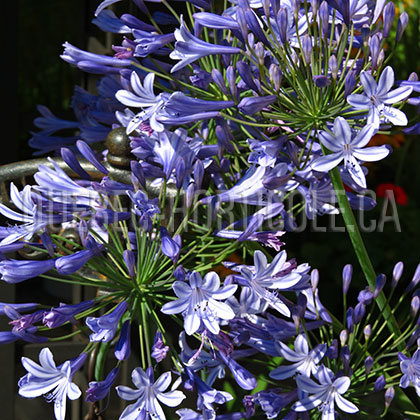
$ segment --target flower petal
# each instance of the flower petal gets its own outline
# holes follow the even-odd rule
[[[166,303],[161,309],[162,312],[168,315],[170,315],[180,313],[184,311],[188,308],[189,304],[189,300],[187,299],[176,299],[176,300]]]
[[[334,122],[334,133],[339,144],[349,144],[351,140],[351,130],[349,125],[346,120],[342,117],[337,117]]]
[[[368,109],[370,106],[370,102],[369,98],[365,95],[359,94],[352,94],[347,97],[347,102],[354,107],[358,109]]]
[[[400,87],[395,89],[382,96],[381,99],[385,104],[392,104],[405,100],[412,92],[413,88],[410,86],[402,86]]]
[[[335,401],[338,407],[343,411],[349,413],[355,413],[359,411],[359,409],[351,402],[344,398],[339,394],[335,394]]]
[[[175,407],[179,405],[186,397],[182,391],[176,390],[175,391],[171,391],[166,393],[159,393],[157,394],[157,398],[164,404],[171,407]]]
[[[325,131],[321,131],[319,134],[319,138],[322,144],[329,150],[333,152],[337,152],[341,150],[343,148],[342,147],[337,140],[336,137],[329,133]]]
[[[168,371],[168,372],[163,373],[155,382],[153,386],[154,388],[160,392],[164,392],[169,386],[171,381],[171,372]]]
[[[338,152],[323,156],[322,156],[315,160],[311,165],[312,169],[316,171],[323,172],[327,172],[338,165],[343,159],[344,157],[342,152]]]
[[[139,399],[142,396],[143,392],[142,390],[138,390],[138,389],[135,390],[129,387],[122,385],[116,387],[116,390],[119,397],[125,400],[130,401]]]
[[[404,112],[396,108],[388,107],[384,107],[383,114],[393,125],[400,126],[405,126],[408,124],[408,120]]]
[[[382,99],[383,99],[385,95],[389,92],[392,87],[394,83],[394,72],[391,66],[387,66],[383,71],[380,76],[378,83],[376,94],[376,95]]]
[[[371,162],[380,160],[386,157],[390,152],[390,150],[385,146],[379,146],[377,147],[370,147],[363,149],[355,149],[353,153],[354,157],[355,157],[361,161],[364,161]]]

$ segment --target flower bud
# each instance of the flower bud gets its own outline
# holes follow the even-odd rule
[[[343,283],[343,293],[345,296],[348,292],[352,276],[353,270],[353,268],[351,264],[347,264],[343,269],[342,275]]]
[[[370,324],[367,324],[364,328],[363,330],[365,341],[369,341],[368,340],[371,334],[372,330],[372,329]]]
[[[365,314],[366,310],[365,304],[364,304],[360,302],[355,306],[353,314],[353,320],[355,324],[359,324],[363,318]]]
[[[342,330],[340,333],[339,337],[342,348],[344,346],[348,338],[348,335],[347,330]]]
[[[310,65],[313,45],[312,44],[312,37],[306,34],[302,38],[301,44],[302,46],[302,52],[304,59],[306,65]]]
[[[384,389],[385,385],[386,385],[386,381],[384,375],[380,375],[376,380],[374,386],[374,392],[378,392]]]
[[[123,253],[123,258],[129,273],[130,277],[135,278],[136,260],[135,255],[133,251],[128,250],[124,250]]]
[[[225,95],[228,95],[228,91],[225,84],[225,81],[222,74],[221,73],[218,69],[214,68],[211,73],[211,76],[213,81],[221,90]]]
[[[330,359],[336,359],[338,356],[338,340],[336,339],[335,338],[332,342],[332,343],[328,349],[327,350],[325,355]]]
[[[420,298],[417,296],[413,296],[412,301],[411,299],[410,312],[412,317],[415,317],[419,309],[420,305]]]
[[[395,395],[395,391],[393,386],[390,386],[385,392],[385,405],[387,409],[390,405]]]
[[[226,77],[230,92],[233,100],[237,100],[237,94],[236,77],[235,70],[232,66],[228,66],[227,70],[226,71]]]
[[[310,3],[311,3],[312,15],[315,16],[316,16],[317,12],[318,12],[319,4],[319,0],[311,0]]]
[[[408,82],[409,81],[413,82],[411,81],[417,82],[419,80],[418,76],[416,72],[412,72],[412,74],[411,72],[408,78]]]
[[[392,288],[395,288],[397,285],[402,275],[404,267],[404,263],[400,261],[394,266],[393,273],[392,283],[391,284]]]
[[[253,75],[249,66],[249,65],[242,61],[238,61],[237,65],[236,66],[239,74],[246,87],[256,92],[258,92],[258,88],[256,84],[255,83]]]
[[[373,298],[376,298],[379,294],[383,288],[386,282],[386,276],[383,274],[379,274],[377,277],[373,294]]]
[[[349,372],[350,363],[351,353],[350,355],[350,350],[348,345],[344,345],[341,350],[341,356],[343,365],[345,372]]]
[[[277,25],[278,27],[280,40],[282,44],[286,43],[288,39],[288,9],[285,7],[280,7],[276,17]]]
[[[338,64],[336,56],[333,54],[332,54],[329,59],[329,68],[331,72],[331,74],[334,80],[338,79],[337,78],[338,70]]]
[[[345,79],[345,87],[344,96],[346,97],[351,94],[356,84],[356,72],[353,70],[352,70],[348,72]]]
[[[329,22],[329,10],[328,3],[324,0],[321,4],[319,8],[319,14],[322,33],[322,35],[324,38],[328,36]]]
[[[377,62],[377,66],[380,67],[383,65],[385,58],[385,53],[384,49],[381,49],[378,56]]]
[[[372,63],[372,67],[376,68],[378,64],[378,58],[380,50],[380,35],[378,34],[374,34],[370,39],[368,45],[369,43],[369,52],[371,59]]]
[[[405,11],[401,13],[401,14],[398,21],[396,33],[396,42],[398,42],[400,41],[405,30],[407,26],[409,17],[408,18],[408,14]]]
[[[317,289],[319,281],[319,272],[317,269],[313,269],[311,273],[311,279],[312,291],[314,294],[316,289]]]
[[[366,47],[368,44],[370,34],[370,32],[371,34],[369,25],[365,24],[364,24],[361,30],[361,34],[364,46]]]
[[[130,347],[130,334],[131,336],[130,327],[130,320],[126,320],[122,326],[120,336],[115,348],[114,354],[117,359],[121,361],[126,360],[129,358],[131,350]]]
[[[372,357],[370,356],[368,356],[365,360],[364,364],[365,366],[366,374],[367,376],[370,372],[373,366],[374,361]]]
[[[282,78],[283,75],[278,65],[277,65],[273,63],[273,64],[270,65],[269,71],[270,81],[271,81],[276,92],[279,92],[280,90]]]
[[[383,35],[386,39],[389,36],[392,25],[395,15],[395,6],[393,2],[388,2],[384,8],[383,13]]]

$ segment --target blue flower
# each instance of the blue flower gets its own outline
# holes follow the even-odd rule
[[[313,349],[309,351],[308,341],[304,335],[300,334],[295,340],[294,345],[295,350],[290,349],[289,347],[280,341],[277,342],[280,354],[287,360],[293,362],[291,365],[282,365],[270,372],[269,377],[279,380],[285,379],[291,377],[297,373],[299,373],[310,378],[311,373],[316,374],[318,370],[318,364],[325,354],[327,348],[326,344],[319,344]]]
[[[170,58],[180,61],[172,67],[171,72],[172,73],[201,58],[213,54],[217,55],[224,54],[236,54],[241,51],[239,48],[227,46],[217,45],[203,41],[191,34],[185,25],[181,16],[181,27],[175,30],[175,37],[177,42],[175,44],[175,50],[170,54]]]
[[[90,336],[90,341],[100,341],[109,342],[115,335],[118,325],[119,320],[125,312],[127,308],[127,301],[123,301],[117,305],[113,311],[108,314],[104,315],[100,317],[87,317],[86,322],[87,326],[94,332]]]
[[[355,136],[346,120],[342,117],[337,117],[334,122],[333,134],[325,131],[320,132],[319,137],[322,144],[333,153],[318,158],[312,164],[312,169],[316,171],[326,172],[340,164],[344,159],[344,166],[349,172],[353,180],[361,187],[366,188],[366,179],[363,171],[358,161],[365,161],[369,162],[381,160],[387,156],[390,152],[389,148],[385,146],[372,147],[364,148],[368,143],[377,130],[374,124],[368,124],[360,131]]]
[[[152,348],[151,357],[153,357],[156,361],[158,363],[165,359],[167,354],[169,351],[169,346],[165,346],[163,341],[161,332],[157,331],[155,335],[155,336]]]
[[[267,259],[263,252],[257,250],[254,254],[254,267],[242,267],[240,271],[245,281],[245,284],[256,294],[269,305],[281,313],[286,316],[290,316],[290,310],[277,295],[268,289],[287,290],[294,286],[301,280],[302,276],[297,272],[293,270],[289,270],[290,267],[286,261],[287,255],[285,251],[282,251],[276,255],[269,265]]]
[[[54,412],[56,420],[64,420],[66,411],[66,401],[67,397],[72,400],[78,399],[82,393],[79,388],[72,380],[73,376],[78,369],[82,366],[87,357],[86,353],[81,354],[78,358],[73,361],[68,361],[57,367],[54,361],[52,353],[47,347],[41,350],[39,357],[40,365],[28,358],[24,357],[22,359],[23,367],[27,370],[27,374],[19,380],[19,395],[28,398],[34,398],[45,394],[47,401],[54,401]]]
[[[183,312],[184,320],[184,328],[187,334],[190,335],[196,332],[201,328],[205,328],[214,334],[218,334],[220,330],[219,325],[219,318],[227,320],[232,319],[235,315],[231,308],[227,304],[219,301],[233,295],[237,289],[237,285],[228,285],[221,288],[219,276],[214,272],[207,273],[203,280],[199,272],[193,271],[189,277],[189,284],[181,281],[174,281],[173,288],[175,293],[179,299],[166,303],[162,308],[162,312],[169,315]]]
[[[66,322],[75,322],[75,315],[84,311],[90,308],[94,303],[93,299],[75,304],[71,305],[60,303],[59,307],[53,308],[49,311],[44,312],[43,317],[43,323],[49,328],[55,328],[62,325]]]
[[[345,376],[339,377],[333,380],[333,372],[324,366],[321,366],[317,373],[317,377],[319,384],[304,375],[298,375],[296,378],[297,385],[299,390],[312,395],[305,397],[301,400],[297,402],[292,406],[292,410],[299,412],[308,411],[316,407],[321,406],[320,410],[322,413],[322,420],[333,420],[335,417],[335,403],[343,411],[349,413],[355,413],[359,411],[357,407],[352,403],[344,398],[342,394],[346,393],[350,386],[351,382],[349,377]]]
[[[89,386],[86,392],[87,396],[86,397],[86,402],[94,402],[98,401],[107,397],[110,391],[111,386],[113,385],[117,378],[119,374],[119,368],[113,368],[107,376],[105,380],[99,382],[93,381],[89,382]]]
[[[407,388],[411,383],[415,389],[418,396],[420,396],[420,349],[417,349],[411,358],[407,358],[404,354],[400,353],[399,352],[400,368],[403,375],[400,380],[400,388]]]
[[[34,278],[54,268],[55,264],[55,260],[20,260],[10,259],[6,260],[0,261],[0,270],[1,280],[2,280],[8,283],[18,283],[31,278]]]
[[[153,368],[149,367],[145,372],[140,368],[134,369],[131,376],[136,389],[121,385],[116,387],[117,393],[119,397],[125,400],[130,401],[137,400],[134,404],[128,405],[121,415],[119,420],[129,420],[142,419],[146,420],[150,418],[157,420],[166,420],[166,418],[159,401],[167,406],[174,407],[178,406],[186,397],[182,392],[177,390],[164,392],[169,386],[171,381],[171,372],[164,373],[154,382]]]
[[[365,71],[361,71],[360,80],[365,92],[364,95],[360,94],[352,94],[347,97],[348,103],[357,109],[364,110],[368,109],[367,124],[373,124],[374,128],[379,128],[381,122],[390,122],[395,125],[399,126],[403,126],[407,125],[407,117],[401,110],[391,107],[390,105],[403,101],[412,93],[413,86],[402,86],[391,91],[394,81],[394,70],[389,66],[383,70],[383,71],[377,83],[373,76]]]

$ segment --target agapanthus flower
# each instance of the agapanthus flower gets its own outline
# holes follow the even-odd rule
[[[287,360],[294,363],[290,365],[282,365],[270,372],[269,376],[274,379],[281,380],[292,376],[298,373],[308,377],[312,374],[316,374],[318,370],[318,365],[325,354],[327,348],[327,344],[319,344],[311,350],[309,350],[308,342],[304,334],[299,334],[294,341],[294,351],[288,346],[280,341],[277,341],[279,353]]]
[[[115,335],[118,326],[118,322],[125,312],[127,308],[127,301],[122,301],[117,305],[113,311],[107,314],[100,317],[90,317],[90,316],[86,318],[86,325],[94,332],[90,336],[90,341],[100,341],[109,342]]]
[[[407,125],[407,116],[400,110],[389,105],[403,101],[410,95],[413,89],[411,86],[401,86],[393,90],[390,90],[394,84],[394,72],[391,66],[387,66],[380,75],[378,83],[370,73],[362,71],[360,75],[360,80],[364,90],[364,94],[352,94],[347,97],[347,102],[356,109],[364,110],[368,109],[367,123],[372,124],[375,128],[379,128],[381,122],[389,122],[394,125],[401,126]]]
[[[181,27],[175,30],[175,39],[176,37],[175,50],[170,54],[170,58],[180,61],[172,67],[171,72],[172,73],[203,57],[214,54],[218,55],[221,54],[235,54],[241,51],[239,48],[214,44],[203,41],[190,33],[182,19],[181,22]]]
[[[166,314],[173,314],[182,313],[184,317],[184,328],[187,334],[191,335],[204,327],[214,334],[218,334],[220,330],[219,323],[219,319],[223,319],[227,320],[232,319],[235,315],[231,308],[227,304],[219,301],[233,295],[237,289],[237,285],[227,285],[220,288],[220,280],[218,275],[214,272],[207,273],[203,279],[199,273],[195,271],[190,274],[188,282],[174,281],[173,288],[175,293],[179,299],[166,303],[162,308],[162,312]]]
[[[257,250],[254,254],[254,267],[242,267],[240,271],[245,281],[245,284],[256,294],[269,305],[281,313],[286,316],[290,316],[290,311],[286,304],[274,293],[274,290],[285,290],[289,289],[295,285],[301,280],[301,276],[298,272],[291,270],[286,261],[288,256],[284,250],[276,255],[269,265],[266,257],[263,252]]]
[[[40,364],[35,363],[30,359],[23,356],[22,361],[23,367],[29,372],[19,380],[19,395],[31,399],[45,394],[47,401],[54,401],[54,412],[56,420],[64,420],[66,412],[66,401],[67,397],[72,400],[78,399],[82,393],[79,388],[72,380],[75,372],[80,369],[87,357],[86,353],[82,353],[79,357],[72,361],[67,361],[57,367],[54,361],[53,356],[49,348],[43,348],[39,355]]]
[[[160,407],[159,401],[167,406],[174,407],[178,406],[186,396],[179,390],[164,392],[169,387],[171,380],[171,372],[164,373],[154,382],[153,368],[149,367],[145,372],[142,368],[137,368],[133,370],[131,377],[136,389],[121,385],[116,387],[117,392],[120,398],[129,401],[137,400],[136,402],[126,407],[118,420],[150,419],[166,420],[166,417],[161,406]]]
[[[307,411],[320,406],[320,410],[322,414],[322,420],[331,420],[335,418],[335,404],[337,404],[338,408],[347,413],[355,413],[359,411],[357,407],[351,402],[344,398],[342,394],[346,393],[351,384],[350,378],[346,376],[342,376],[335,379],[332,371],[324,366],[321,366],[316,374],[319,384],[313,380],[303,375],[299,375],[295,378],[299,390],[310,395],[303,398],[292,406],[292,410],[299,412]]]
[[[399,353],[400,367],[401,371],[403,375],[400,380],[400,388],[407,388],[411,383],[414,387],[416,392],[420,397],[420,349],[417,349],[411,358],[409,358],[402,353]]]
[[[358,161],[365,162],[377,161],[386,157],[390,152],[389,148],[385,146],[370,147],[364,148],[378,129],[373,124],[369,124],[364,127],[355,135],[348,123],[343,117],[337,117],[334,122],[332,134],[326,131],[320,131],[319,136],[320,142],[333,153],[318,158],[313,162],[311,166],[314,171],[326,172],[337,166],[344,160],[344,165],[350,174],[353,180],[361,187],[366,188],[366,179],[363,171]]]
[[[97,382],[98,381],[93,381],[89,382],[88,387],[86,391],[87,396],[86,397],[86,402],[95,402],[105,398],[109,395],[112,386],[116,380],[119,374],[119,368],[115,368],[110,371],[105,380]]]

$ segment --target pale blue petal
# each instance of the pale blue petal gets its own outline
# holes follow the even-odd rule
[[[395,89],[389,92],[381,97],[382,102],[386,104],[392,104],[405,100],[412,92],[413,88],[410,86],[402,86],[400,87]]]
[[[162,312],[168,315],[170,315],[180,313],[184,311],[188,308],[189,304],[190,303],[188,299],[176,299],[176,300],[166,303],[161,309]]]
[[[393,67],[387,66],[383,71],[379,78],[376,95],[382,99],[383,101],[384,96],[388,93],[394,84],[394,72],[392,68]]]
[[[333,152],[337,152],[341,150],[342,150],[342,146],[335,136],[325,131],[321,131],[319,134],[319,138],[322,144],[329,150]]]
[[[78,386],[74,383],[68,383],[67,390],[67,395],[70,400],[74,400],[78,399],[81,395],[81,392]]]
[[[210,300],[209,298],[209,307],[213,310],[214,310],[216,314],[219,318],[227,320],[235,318],[235,314],[229,305],[225,304],[227,303],[220,302],[211,298]]]
[[[346,120],[342,117],[337,117],[334,122],[334,133],[336,137],[338,143],[343,144],[349,144],[351,140],[351,130],[349,125]]]
[[[153,386],[153,388],[160,392],[164,392],[169,386],[171,381],[171,372],[168,371],[168,372],[163,373],[155,382]]]
[[[351,382],[349,377],[345,376],[337,378],[334,382],[334,386],[339,394],[343,394],[349,389]]]
[[[338,407],[343,411],[349,413],[355,413],[359,411],[359,409],[351,402],[341,396],[342,395],[337,394],[335,396],[335,401]]]
[[[293,362],[299,362],[302,360],[302,356],[297,354],[297,353],[281,341],[279,341],[275,343],[279,348],[280,354],[287,360]]]
[[[171,407],[175,407],[179,405],[186,397],[182,391],[174,390],[176,391],[172,391],[165,393],[161,393],[157,394],[157,398],[164,404]]]
[[[296,372],[299,365],[300,364],[291,364],[293,365],[281,366],[280,366],[275,369],[269,373],[269,375],[272,379],[281,380],[292,377]]]
[[[258,250],[257,249],[254,253],[254,265],[257,273],[259,273],[264,270],[267,266],[267,259],[264,253]]]
[[[143,388],[147,386],[151,384],[149,378],[144,370],[140,368],[136,368],[132,371],[131,378],[133,383],[138,389],[142,391],[142,387]]]
[[[318,384],[311,379],[307,377],[302,375],[298,375],[296,379],[297,384],[299,389],[305,392],[310,393],[319,393],[324,391],[326,387]]]
[[[201,324],[201,321],[199,317],[194,313],[190,314],[185,315],[184,320],[184,326],[185,332],[189,335],[191,335],[196,332],[199,328]]]
[[[390,150],[385,146],[380,146],[376,147],[370,147],[363,149],[355,149],[353,153],[354,157],[355,157],[361,161],[371,162],[380,160],[386,157],[390,152]]]
[[[315,160],[311,165],[312,169],[316,171],[323,172],[327,172],[338,165],[343,159],[344,157],[342,152],[338,152],[323,156],[322,156]]]
[[[231,296],[235,293],[238,287],[238,285],[232,284],[224,286],[217,291],[213,293],[211,295],[213,299],[221,300],[222,299],[226,299]]]
[[[367,188],[365,175],[361,167],[354,157],[352,155],[351,159],[351,163],[347,168],[352,178],[357,184],[363,188]]]
[[[41,364],[41,366],[52,371],[57,371],[57,369],[56,365],[54,361],[53,355],[49,348],[46,347],[41,350],[39,356],[39,360]]]
[[[211,292],[213,292],[217,291],[220,287],[220,279],[216,272],[210,272],[205,275],[202,288]]]
[[[360,130],[358,134],[353,138],[351,142],[352,146],[360,148],[366,146],[377,131],[377,127],[373,126],[375,125],[368,124]]]
[[[182,299],[186,299],[190,297],[192,292],[192,290],[189,284],[185,282],[181,281],[175,281],[172,287],[177,297],[181,298]]]
[[[139,399],[142,395],[144,391],[138,390],[133,390],[132,388],[122,385],[116,387],[116,390],[119,397],[125,400],[130,401]]]
[[[373,76],[365,71],[360,72],[360,80],[364,88],[365,94],[369,97],[371,97],[376,94],[377,90],[377,84]]]
[[[51,379],[40,382],[31,381],[24,385],[19,388],[18,394],[26,398],[34,398],[45,394],[49,392],[56,387],[60,380],[60,378],[51,378]]]
[[[312,395],[302,400],[297,402],[292,406],[292,410],[299,412],[308,411],[318,406],[324,401],[315,395]]]
[[[303,334],[299,334],[301,335],[298,335],[294,342],[295,349],[298,353],[306,355],[309,353],[309,349],[308,342],[306,338]]]
[[[347,97],[347,102],[354,107],[358,109],[368,109],[370,106],[370,102],[369,98],[365,95],[359,94],[352,94]]]
[[[396,108],[388,107],[384,107],[383,114],[393,125],[400,126],[406,126],[408,123],[407,117],[406,117],[405,113],[400,110]]]

